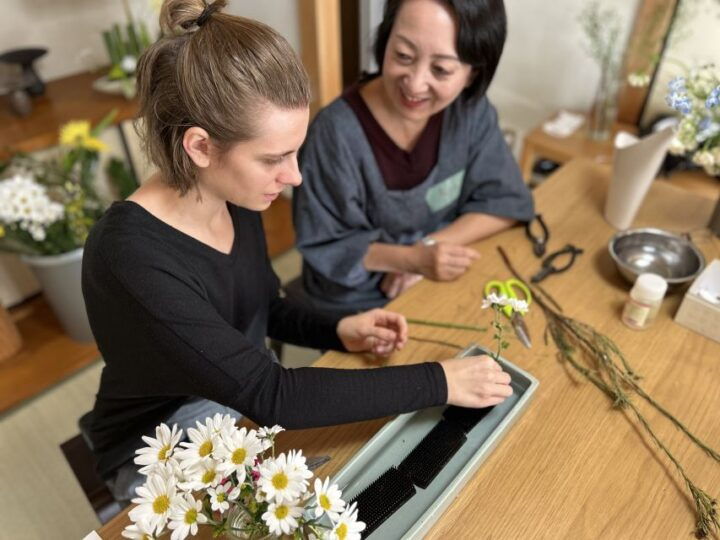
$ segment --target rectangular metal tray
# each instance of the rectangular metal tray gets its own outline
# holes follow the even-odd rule
[[[526,408],[539,384],[533,376],[501,357],[500,362],[504,370],[511,375],[514,394],[488,413],[467,435],[467,440],[426,489],[416,488],[417,493],[371,534],[366,538],[379,539],[409,539],[422,538],[432,525],[440,516]],[[333,479],[343,492],[343,500],[351,500],[390,467],[399,464],[405,457],[439,421],[446,406],[442,406],[400,415],[388,423],[358,451]],[[473,345],[461,353],[461,357],[489,353],[480,346]]]

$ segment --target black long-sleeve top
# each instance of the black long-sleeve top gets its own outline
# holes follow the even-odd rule
[[[193,395],[228,405],[261,425],[279,424],[290,429],[322,426],[365,420],[443,404],[447,398],[447,386],[442,368],[436,363],[358,370],[315,368],[286,369],[274,361],[264,344],[265,335],[290,343],[317,348],[344,350],[335,330],[339,319],[292,304],[279,296],[279,281],[268,261],[260,214],[229,205],[236,236],[230,253],[226,255],[166,224],[134,202],[115,202],[92,230],[85,247],[82,276],[83,292],[92,330],[105,362],[94,410],[90,434],[100,474],[107,479],[142,446],[141,435],[154,433],[154,428]]]

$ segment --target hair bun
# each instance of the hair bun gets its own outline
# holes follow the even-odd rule
[[[213,3],[205,0],[164,0],[161,8],[160,17],[160,27],[163,35],[168,36],[186,33],[189,30],[194,26],[198,25],[198,20],[201,26],[212,14],[217,12],[224,8],[227,4],[227,0],[215,0]]]

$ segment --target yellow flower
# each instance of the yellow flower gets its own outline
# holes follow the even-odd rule
[[[5,235],[5,230],[4,226],[0,224],[0,238],[4,237]]]
[[[107,146],[104,142],[97,138],[93,137],[88,137],[81,142],[81,146],[88,150],[97,152],[101,152],[107,150]]]
[[[91,135],[91,129],[89,121],[71,121],[62,126],[60,133],[60,143],[63,145],[79,147],[96,152],[100,152],[107,149],[107,145],[99,139]]]
[[[90,138],[90,123],[87,121],[71,121],[62,126],[60,132],[60,143],[64,145],[81,145],[83,140]]]

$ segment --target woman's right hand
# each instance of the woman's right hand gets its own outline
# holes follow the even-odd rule
[[[494,359],[486,355],[445,360],[440,362],[444,370],[448,388],[447,404],[471,408],[480,408],[492,406],[500,403],[513,394],[510,384],[511,378]]]
[[[474,261],[481,256],[476,250],[461,245],[445,242],[438,242],[432,245],[416,244],[412,247],[415,251],[415,271],[434,281],[451,281],[456,279],[466,272]]]

